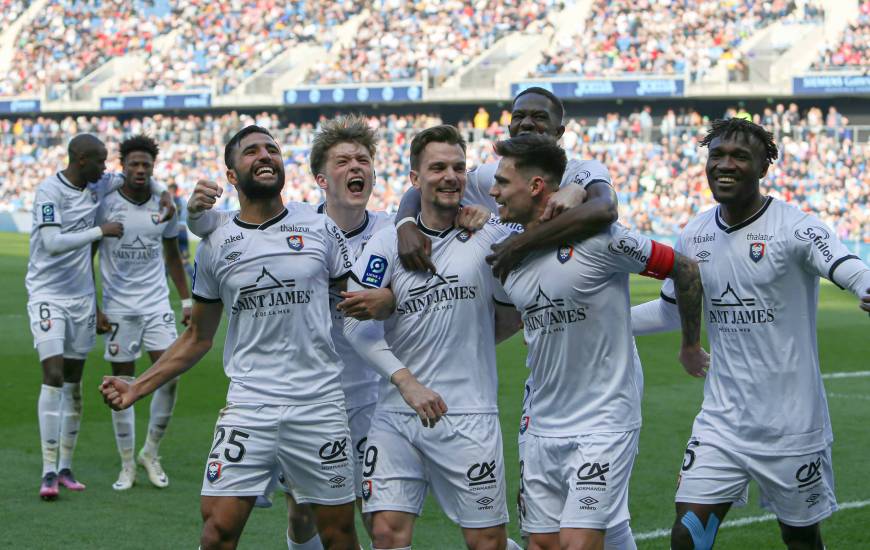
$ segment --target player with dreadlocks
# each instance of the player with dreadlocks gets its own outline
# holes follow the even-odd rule
[[[676,497],[676,518],[671,535],[671,549],[712,549],[718,528],[731,506],[746,504],[749,480],[755,480],[761,488],[761,505],[776,514],[785,546],[791,549],[824,549],[818,524],[836,510],[831,459],[832,432],[816,344],[816,315],[820,276],[860,297],[860,308],[870,312],[870,268],[843,245],[831,229],[813,215],[761,192],[760,182],[778,155],[772,135],[760,126],[737,118],[716,121],[700,145],[710,148],[705,172],[717,206],[695,217],[682,231],[675,248],[688,257],[698,259],[704,291],[704,310],[711,353],[709,372],[690,372],[696,376],[706,376],[703,402],[685,452]],[[635,335],[680,328],[672,283],[666,281],[659,300],[633,307],[632,318]]]

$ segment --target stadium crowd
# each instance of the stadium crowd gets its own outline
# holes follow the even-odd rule
[[[819,18],[823,11],[814,3],[808,1],[797,14],[794,0],[775,0],[768,2],[755,2],[751,0],[738,0],[727,2],[699,2],[693,1],[661,2],[653,0],[596,0],[583,26],[578,26],[577,33],[555,37],[532,76],[546,77],[559,75],[589,77],[612,76],[625,73],[688,74],[693,81],[698,80],[721,60],[731,64],[740,62],[738,48],[742,41],[763,27],[783,18]]]
[[[254,116],[232,113],[219,116],[154,116],[124,120],[108,116],[57,119],[0,119],[0,211],[30,210],[36,184],[64,165],[68,137],[80,132],[93,132],[110,145],[110,168],[118,170],[117,145],[124,137],[143,132],[155,138],[162,147],[154,175],[166,183],[176,183],[185,194],[200,177],[224,182],[223,144],[239,128],[252,122],[270,129],[283,144],[288,182],[284,199],[318,203],[322,197],[309,174],[307,156],[316,126],[282,121],[277,115],[264,113]],[[568,120],[562,142],[570,155],[601,160],[610,170],[619,196],[621,221],[643,231],[675,235],[692,216],[714,204],[704,177],[705,150],[697,145],[709,125],[709,119],[691,110],[669,110],[649,128],[644,113],[652,120],[648,110],[639,110],[626,117],[613,112],[597,118],[575,118]],[[870,242],[870,169],[870,144],[865,133],[860,141],[853,126],[833,107],[825,114],[815,107],[802,114],[796,105],[777,105],[754,115],[741,108],[729,109],[725,116],[747,117],[773,130],[780,148],[780,158],[770,169],[762,187],[768,192],[818,214],[841,238]],[[374,115],[369,122],[379,130],[381,140],[376,161],[378,179],[370,206],[393,211],[408,183],[408,143],[417,131],[442,122],[436,115]],[[482,132],[476,132],[470,119],[457,124],[470,142],[468,156],[470,166],[493,160],[492,142],[505,136],[504,115]],[[236,199],[230,188],[223,198],[221,208],[236,208]]]
[[[367,18],[360,26],[352,42],[339,48],[334,62],[321,62],[311,69],[307,77],[308,83],[323,84],[421,79],[425,70],[433,82],[439,82],[491,46],[504,34],[520,30],[532,31],[545,24],[545,17],[557,2],[518,3],[505,0],[489,0],[474,3],[464,0],[410,2],[406,0],[379,0],[374,2]]]
[[[836,43],[826,45],[819,57],[812,65],[812,70],[834,70],[845,69],[866,71],[870,65],[870,0],[861,2],[857,19],[846,28]]]
[[[27,9],[29,2],[22,0],[0,0],[0,33],[8,27]]]

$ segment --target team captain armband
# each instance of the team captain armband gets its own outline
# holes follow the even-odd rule
[[[654,278],[662,280],[668,277],[673,269],[675,254],[674,249],[667,245],[651,240],[652,245],[649,259],[647,261],[645,270],[640,273],[640,275]]]

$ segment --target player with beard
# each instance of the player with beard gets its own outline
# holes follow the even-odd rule
[[[519,316],[514,308],[497,303],[503,291],[485,261],[493,243],[507,236],[512,229],[492,221],[474,233],[454,227],[465,186],[465,144],[457,129],[444,125],[426,129],[413,138],[410,148],[411,181],[422,197],[422,211],[416,223],[432,240],[432,255],[440,270],[433,274],[404,269],[398,261],[396,229],[390,226],[373,237],[355,263],[349,289],[391,288],[398,304],[394,313],[382,323],[345,319],[346,339],[383,375],[377,406],[369,432],[363,464],[363,509],[373,514],[373,549],[410,548],[416,516],[420,515],[425,495],[430,489],[449,518],[460,526],[469,549],[504,549],[508,543],[505,528],[508,518],[506,506],[503,453],[496,398],[497,384],[495,344],[519,330]],[[409,412],[402,396],[386,382],[390,379],[400,390],[407,380],[418,380],[433,391],[414,407],[417,416]]]
[[[81,380],[85,358],[95,343],[96,302],[89,246],[104,237],[119,237],[123,235],[123,225],[114,219],[95,227],[95,218],[99,202],[106,194],[121,185],[123,178],[117,174],[105,174],[106,148],[102,141],[90,134],[80,134],[71,139],[68,146],[69,166],[42,182],[36,189],[30,242],[30,255],[25,283],[28,294],[27,306],[31,328],[42,369],[42,385],[38,401],[38,414],[43,463],[40,497],[47,501],[57,498],[60,484],[71,491],[83,491],[85,487],[72,474],[72,459],[81,423]],[[164,220],[175,214],[170,198],[162,186],[152,181],[152,191],[161,194],[160,205],[165,209]]]
[[[690,365],[705,364],[706,356],[700,346],[701,287],[696,264],[666,246],[617,224],[584,242],[569,241],[557,247],[534,252],[509,274],[503,286],[512,303],[523,313],[524,335],[529,348],[527,362],[535,382],[535,397],[531,400],[523,426],[526,436],[521,464],[522,529],[530,534],[529,548],[537,550],[568,548],[627,550],[637,548],[629,531],[628,485],[637,450],[641,418],[641,365],[635,353],[630,320],[629,273],[676,280],[683,328],[681,359]],[[496,144],[495,149],[501,158],[490,194],[499,205],[500,220],[531,229],[538,224],[551,194],[557,191],[566,163],[565,152],[548,135],[524,134]]]
[[[280,198],[285,181],[281,149],[266,129],[251,125],[238,132],[225,146],[226,179],[237,188],[241,208],[238,214],[204,239],[197,250],[193,287],[194,305],[190,326],[152,367],[131,384],[117,377],[106,377],[100,388],[108,405],[121,411],[189,369],[209,351],[225,307],[228,319],[223,368],[230,380],[226,407],[220,412],[204,475],[202,491],[202,549],[235,548],[257,497],[263,494],[277,474],[286,478],[298,502],[311,504],[322,544],[329,549],[358,549],[354,525],[353,465],[348,446],[350,436],[340,379],[342,367],[330,335],[329,284],[346,276],[353,260],[341,230],[327,217],[301,209],[287,211]]]
[[[819,524],[837,509],[831,459],[833,436],[817,350],[816,318],[820,276],[860,297],[859,307],[870,312],[870,268],[847,249],[825,223],[796,207],[762,194],[759,183],[779,154],[771,133],[756,124],[737,118],[715,121],[700,145],[709,147],[705,176],[718,206],[700,214],[687,224],[677,241],[677,250],[698,259],[704,291],[704,310],[711,351],[710,370],[689,371],[696,376],[706,376],[703,402],[686,449],[676,493],[676,519],[671,532],[671,549],[713,548],[719,527],[732,505],[743,505],[747,501],[749,480],[757,481],[761,491],[761,505],[776,515],[784,542],[789,549],[824,549]],[[631,310],[634,332],[641,335],[675,328],[672,286],[666,281],[659,300],[636,306]]]
[[[316,183],[324,193],[325,202],[317,206],[298,203],[288,204],[287,208],[302,208],[326,214],[341,228],[354,255],[358,256],[377,230],[392,225],[392,215],[366,209],[375,179],[374,159],[376,153],[377,135],[363,116],[348,115],[325,121],[312,141],[309,165]],[[393,295],[389,290],[347,293],[333,286],[329,291],[333,318],[333,340],[344,365],[342,380],[351,432],[351,443],[356,454],[355,477],[358,505],[361,511],[361,465],[366,438],[378,393],[379,376],[356,352],[343,335],[344,313],[363,319],[390,315],[394,306]],[[199,181],[189,203],[191,231],[201,237],[208,235],[231,213],[211,210],[214,201],[223,191],[213,182]],[[289,516],[288,549],[317,550],[320,546],[309,506],[296,504],[292,497],[292,487],[286,487]],[[489,216],[483,208],[464,208],[456,220],[459,225],[479,229]],[[370,516],[363,513],[363,522],[370,535]]]

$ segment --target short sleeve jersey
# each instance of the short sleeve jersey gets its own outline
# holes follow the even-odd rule
[[[330,219],[309,209],[298,209],[290,213],[285,209],[281,214],[260,225],[247,224],[235,217],[223,223],[201,243],[197,252],[193,288],[194,298],[200,301],[223,303],[228,320],[223,362],[226,375],[230,378],[227,401],[269,404],[308,404],[343,399],[340,383],[342,365],[332,342],[328,291],[330,280],[345,277],[352,266],[353,257],[342,233]]]
[[[593,433],[630,431],[639,428],[641,421],[642,376],[640,363],[635,354],[630,315],[629,274],[646,270],[653,246],[652,240],[615,223],[607,230],[584,241],[532,253],[506,278],[505,289],[513,304],[522,314],[525,339],[528,345],[528,363],[534,382],[534,394],[523,422],[528,433],[551,437],[561,437]]]
[[[389,286],[395,295],[397,304],[395,313],[384,322],[385,338],[396,356],[420,382],[440,394],[448,406],[448,414],[497,413],[497,379],[495,355],[495,300],[506,302],[507,298],[485,260],[491,245],[507,236],[511,230],[493,219],[480,230],[474,233],[454,228],[443,231],[433,231],[419,224],[421,229],[432,241],[431,260],[439,268],[436,274],[406,271],[398,260],[396,228],[392,225],[377,233],[369,242],[354,265],[352,277],[363,286],[377,288]],[[396,412],[409,412],[409,408],[397,390],[386,380],[381,381],[378,409]]]
[[[163,239],[175,238],[178,234],[177,216],[161,222],[159,197],[152,195],[142,203],[135,203],[119,189],[107,195],[101,203],[96,215],[96,223],[101,224],[110,221],[117,221],[124,224],[124,237],[102,239],[99,247],[104,311],[117,314],[144,315],[166,311],[169,307],[169,292],[166,280],[163,252]]]
[[[816,314],[820,276],[832,279],[835,271],[846,259],[854,258],[827,226],[815,217],[784,202],[768,197],[759,211],[741,224],[727,226],[716,207],[693,218],[681,234],[676,247],[699,264],[704,291],[704,311],[711,351],[711,365],[705,381],[703,405],[694,423],[693,434],[743,452],[766,455],[811,453],[823,449],[833,441],[825,392],[821,378],[816,336]],[[674,301],[673,285],[668,280],[662,290],[663,299]]]
[[[25,283],[30,299],[74,298],[94,294],[90,244],[54,256],[46,250],[41,229],[50,226],[59,227],[62,233],[82,232],[93,228],[99,201],[110,191],[118,187],[123,181],[121,174],[106,174],[99,182],[80,188],[74,186],[60,171],[42,182],[37,188],[33,207],[30,240],[30,255]]]
[[[468,172],[465,192],[463,200],[463,204],[474,204],[484,206],[489,209],[492,213],[497,214],[498,206],[494,199],[488,194],[494,182],[494,176],[498,167],[498,162],[484,164],[474,168]],[[596,160],[570,159],[560,184],[560,188],[572,184],[581,185],[585,188],[592,183],[600,181],[612,185],[611,179],[605,166]]]

